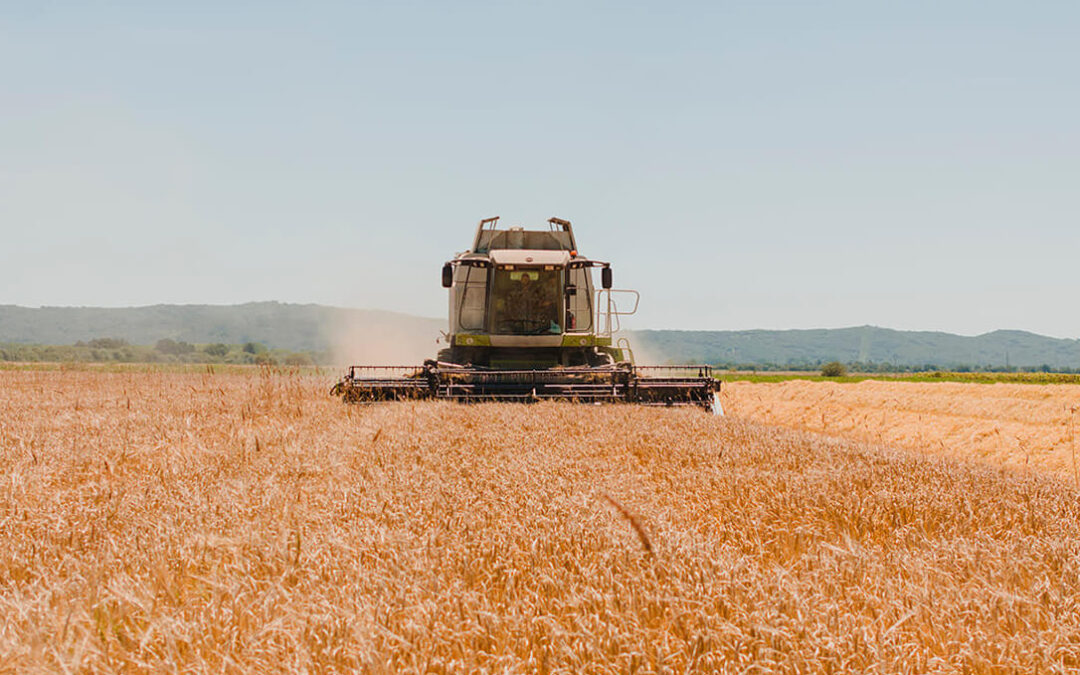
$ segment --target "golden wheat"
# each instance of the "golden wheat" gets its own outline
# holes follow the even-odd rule
[[[910,448],[919,451],[980,460],[995,464],[1047,471],[1076,482],[1075,439],[1075,417],[1080,406],[1080,385],[981,384],[865,381],[851,384],[828,382],[791,381],[765,384],[726,383],[722,401],[728,413],[770,424]]]
[[[1023,672],[1066,670],[1080,666],[1080,502],[1076,491],[1064,482],[704,415],[698,411],[540,404],[532,406],[405,403],[350,408],[328,397],[324,379],[264,372],[261,376],[74,372],[0,372],[0,670],[415,672]]]

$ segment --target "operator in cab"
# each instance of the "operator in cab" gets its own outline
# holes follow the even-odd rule
[[[540,276],[538,272],[522,271],[516,285],[511,288],[506,299],[509,316],[524,329],[525,333],[562,332],[557,322],[558,312],[554,302],[555,294],[544,288],[542,283],[532,278]]]

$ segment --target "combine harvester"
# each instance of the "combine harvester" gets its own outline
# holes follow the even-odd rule
[[[580,256],[570,222],[551,217],[547,230],[497,229],[497,217],[479,222],[471,249],[458,255],[442,268],[442,286],[449,289],[449,333],[443,333],[448,346],[421,366],[352,366],[331,392],[349,403],[412,399],[527,402],[556,399],[593,403],[630,403],[659,406],[694,405],[719,413],[719,383],[708,366],[637,366],[626,338],[615,338],[622,317],[636,313],[639,297],[637,291],[613,289],[611,264]],[[600,268],[601,289],[594,290],[592,268]]]

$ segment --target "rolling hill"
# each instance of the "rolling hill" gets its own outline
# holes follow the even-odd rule
[[[1052,368],[1080,368],[1080,340],[1052,338],[1018,330],[1000,330],[976,336],[963,336],[941,332],[894,330],[871,326],[840,329],[715,331],[638,331],[634,336],[637,345],[648,353],[660,353],[670,361],[696,361],[727,364],[768,364],[804,366],[835,360],[847,363],[873,363],[912,367],[1011,366],[1037,368],[1046,365]]]
[[[351,309],[309,304],[255,302],[238,305],[161,305],[127,308],[55,307],[30,308],[0,304],[0,342],[44,344],[69,344],[101,337],[118,337],[134,344],[152,344],[163,337],[197,343],[226,343],[261,342],[271,347],[293,350],[333,350],[347,358],[408,363],[434,355],[439,331],[445,329],[445,321],[383,311]],[[805,367],[832,360],[886,364],[899,367],[973,367],[1080,368],[1080,340],[1053,338],[1015,330],[1002,330],[971,337],[939,332],[903,331],[866,326],[838,329],[714,331],[643,330],[628,334],[638,353],[658,362],[700,362],[729,365],[770,365]]]

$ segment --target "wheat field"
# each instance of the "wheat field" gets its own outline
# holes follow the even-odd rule
[[[1052,473],[1075,483],[1080,482],[1076,433],[1080,403],[1080,385],[991,384],[866,381],[855,383],[817,382],[794,380],[780,383],[752,383],[736,382],[725,384],[721,401],[730,414],[768,424],[909,448],[916,451],[984,461],[993,464]]]
[[[646,673],[1065,672],[1080,667],[1080,499],[1069,483],[1047,476],[791,431],[697,411],[542,404],[532,406],[405,403],[350,408],[326,396],[326,379],[265,371],[260,375],[0,371],[0,670],[7,672],[479,672]]]

